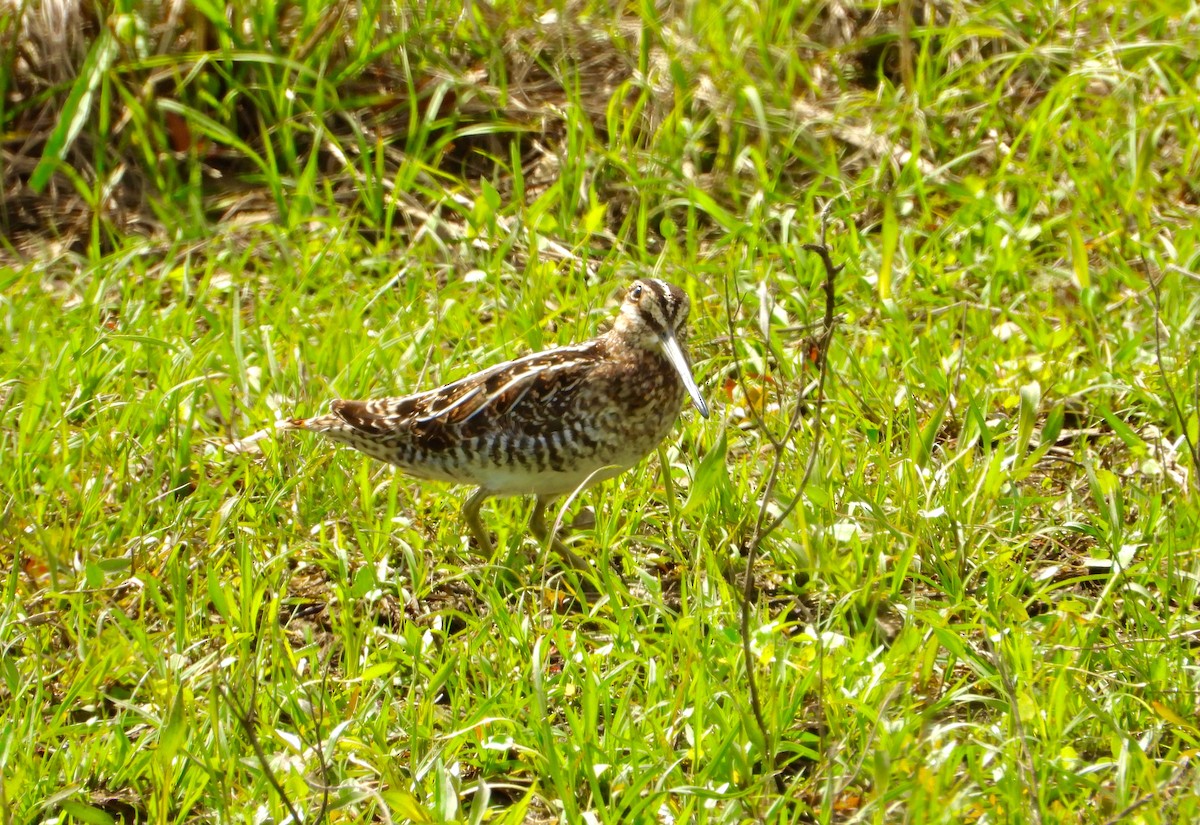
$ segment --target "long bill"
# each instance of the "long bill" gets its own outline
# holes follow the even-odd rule
[[[668,332],[661,334],[660,341],[668,359],[679,375],[698,412],[705,418],[709,418],[709,409],[701,395],[700,391],[691,374],[687,359],[673,333]]]

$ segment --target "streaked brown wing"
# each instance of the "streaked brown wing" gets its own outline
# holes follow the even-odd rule
[[[368,435],[381,436],[390,433],[404,433],[434,450],[466,439],[495,432],[537,433],[561,419],[572,409],[576,394],[598,362],[597,341],[585,345],[546,351],[505,363],[436,389],[412,396],[361,401],[333,401],[332,411],[348,425]]]
[[[422,397],[424,409],[414,421],[420,431],[430,433],[439,428],[453,430],[459,438],[468,438],[492,432],[506,431],[512,433],[539,431],[569,411],[576,393],[596,365],[595,346],[571,347],[536,354],[485,372]]]

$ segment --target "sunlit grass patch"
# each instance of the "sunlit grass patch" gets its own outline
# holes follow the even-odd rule
[[[1200,244],[1196,45],[1187,9],[1086,4],[1064,9],[1009,2],[921,9],[903,26],[900,9],[705,2],[682,9],[600,6],[235,4],[227,11],[197,3],[173,24],[138,5],[117,4],[79,25],[83,48],[56,73],[11,46],[25,22],[0,5],[3,266],[0,270],[0,548],[6,572],[0,614],[0,801],[15,820],[274,819],[561,821],[1185,821],[1197,815],[1195,617],[1200,585],[1196,472]],[[225,447],[285,416],[321,413],[329,398],[412,393],[526,352],[585,339],[611,318],[619,286],[648,273],[680,282],[693,300],[692,352],[713,419],[685,415],[662,453],[570,505],[597,511],[573,546],[598,562],[589,594],[527,535],[528,502],[489,503],[496,554],[473,554],[459,515],[464,490],[412,481],[360,456],[303,439],[266,439],[242,455]],[[798,247],[818,238],[825,204],[839,289],[821,444],[800,504],[761,547],[746,662],[740,628],[742,573],[759,508],[776,515],[797,492],[812,443],[813,341],[822,312],[821,263]],[[808,406],[772,497],[762,498],[773,446],[801,392]],[[780,794],[747,693],[747,666],[758,675]]]

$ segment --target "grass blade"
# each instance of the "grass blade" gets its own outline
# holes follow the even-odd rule
[[[30,179],[29,186],[36,194],[41,192],[70,149],[90,115],[93,96],[105,74],[111,67],[119,51],[119,44],[107,29],[103,29],[91,48],[64,104],[57,124],[47,141],[44,151]]]

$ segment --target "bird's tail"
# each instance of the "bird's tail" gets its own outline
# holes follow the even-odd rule
[[[333,413],[309,418],[300,418],[282,419],[275,422],[275,429],[280,431],[303,430],[314,432],[323,432],[345,425],[344,421],[338,416]]]
[[[276,432],[300,430],[315,432],[326,432],[330,430],[345,426],[344,422],[334,413],[310,418],[299,418],[283,419],[276,421],[273,427],[267,427],[238,440],[224,443],[225,450],[234,453],[256,453],[261,451],[257,443],[271,437]]]

